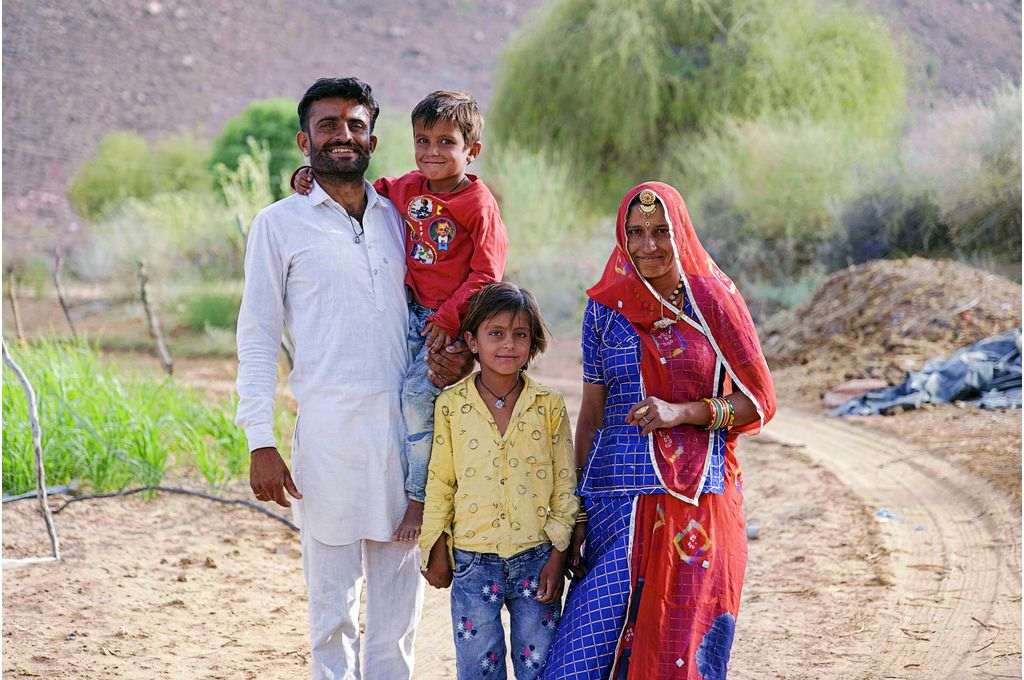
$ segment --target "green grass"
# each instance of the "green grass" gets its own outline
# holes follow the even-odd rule
[[[35,388],[39,403],[48,484],[63,484],[75,478],[98,492],[133,485],[158,485],[169,471],[187,473],[196,470],[210,485],[219,485],[248,471],[248,452],[244,435],[233,423],[234,403],[215,403],[200,392],[182,387],[170,378],[160,380],[144,376],[124,376],[100,359],[94,351],[85,345],[44,342],[11,350]],[[35,488],[34,460],[24,394],[12,371],[3,371],[3,492],[18,493]]]
[[[232,294],[214,293],[204,293],[187,297],[182,300],[183,310],[183,324],[193,331],[204,331],[209,328],[232,330],[236,327],[240,303],[240,297]]]

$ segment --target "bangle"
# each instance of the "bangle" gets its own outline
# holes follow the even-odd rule
[[[711,431],[731,428],[735,418],[735,409],[732,403],[727,399],[720,397],[713,397],[700,400],[709,408],[709,420],[705,428],[706,430]]]

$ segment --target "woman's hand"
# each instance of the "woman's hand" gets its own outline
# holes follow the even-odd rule
[[[674,404],[655,397],[648,397],[632,407],[626,417],[626,423],[638,426],[642,429],[641,435],[645,436],[658,429],[670,428],[683,423],[686,415],[685,408],[686,404]]]
[[[293,175],[291,184],[293,189],[298,193],[303,195],[307,195],[311,193],[313,185],[313,176],[312,169],[308,166],[302,166]]]
[[[575,524],[572,534],[569,548],[568,549],[567,572],[570,578],[575,579],[579,579],[584,577],[587,571],[583,558],[583,550],[586,539],[587,527],[587,523],[583,522]]]
[[[554,602],[560,598],[564,582],[565,552],[552,548],[551,553],[539,576],[539,584],[536,597],[537,601],[546,604]]]

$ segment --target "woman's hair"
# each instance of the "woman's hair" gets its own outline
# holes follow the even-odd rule
[[[531,360],[547,348],[547,330],[534,296],[528,291],[508,282],[498,282],[486,286],[472,296],[460,330],[460,336],[466,332],[476,335],[481,325],[493,316],[511,311],[513,318],[521,313],[525,315],[531,332],[531,343],[529,356]]]

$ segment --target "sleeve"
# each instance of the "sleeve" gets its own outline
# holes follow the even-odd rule
[[[444,302],[429,319],[451,335],[458,334],[461,316],[465,311],[471,296],[486,285],[501,280],[504,271],[508,247],[508,239],[506,229],[501,219],[497,206],[493,204],[482,209],[479,219],[471,227],[474,251],[470,263],[470,273],[466,279],[448,300]]]
[[[386,198],[391,199],[392,190],[395,183],[395,178],[385,177],[381,177],[373,182],[373,187],[378,194]]]
[[[600,348],[601,344],[600,338],[598,314],[599,304],[592,299],[588,299],[584,314],[581,334],[583,373],[584,382],[590,384],[604,384],[603,372],[603,365]]]
[[[575,494],[576,478],[574,454],[568,414],[562,396],[558,394],[549,406],[548,414],[550,443],[552,450],[554,481],[547,520],[544,529],[555,549],[565,551],[569,545],[579,506],[579,500]]]
[[[248,235],[244,268],[244,287],[237,325],[237,351],[239,363],[237,379],[238,405],[235,423],[245,431],[250,451],[260,448],[276,446],[273,430],[273,414],[278,372],[278,355],[284,324],[284,304],[287,268],[266,217],[262,212],[254,221]]]
[[[455,474],[454,457],[451,435],[451,415],[454,410],[447,406],[444,398],[439,398],[435,405],[434,438],[426,483],[424,515],[420,539],[421,557],[421,570],[426,569],[431,549],[439,536],[446,534],[451,538],[454,515],[454,497],[458,486]],[[453,546],[449,540],[449,555]]]

